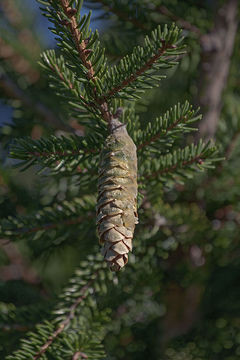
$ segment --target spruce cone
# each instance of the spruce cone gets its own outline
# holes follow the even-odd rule
[[[136,146],[128,134],[125,125],[114,118],[110,124],[111,134],[107,137],[105,145],[100,155],[98,187],[97,216],[97,226],[100,242],[103,246],[102,252],[112,271],[118,271],[128,262],[128,252],[132,250],[132,240],[135,226],[138,222],[137,211],[137,163]]]

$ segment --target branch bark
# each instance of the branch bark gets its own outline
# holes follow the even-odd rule
[[[231,61],[231,56],[233,51],[238,22],[237,16],[238,10],[238,0],[226,0],[224,5],[218,9],[212,31],[206,34],[202,34],[198,28],[172,13],[163,5],[155,9],[170,19],[175,21],[182,27],[196,34],[199,38],[202,50],[200,66],[200,80],[197,98],[197,102],[204,116],[199,125],[199,131],[196,135],[197,139],[203,137],[207,140],[214,137],[216,132],[222,105],[222,93],[226,85]]]
[[[193,325],[199,318],[199,307],[202,297],[204,288],[200,285],[192,285],[185,289],[181,287],[175,283],[171,283],[168,288],[166,295],[167,312],[163,322],[163,328],[164,330],[161,339],[161,343],[163,347],[170,339],[187,333],[191,329]]]
[[[106,94],[102,96],[99,100],[100,104],[101,103],[107,98],[114,96],[115,94],[123,89],[133,82],[140,76],[145,72],[152,67],[155,62],[162,56],[163,56],[167,49],[168,49],[172,46],[165,44],[163,44],[156,54],[155,54],[139,69],[129,77],[124,80],[120,85],[112,89]]]
[[[75,315],[76,310],[80,303],[86,298],[88,294],[87,292],[90,287],[96,279],[99,273],[99,271],[97,271],[93,274],[93,278],[80,290],[81,294],[72,305],[69,310],[69,311],[68,315],[64,321],[62,321],[52,335],[47,339],[46,343],[42,346],[41,347],[38,353],[34,356],[33,360],[37,360],[42,357],[42,356],[48,349],[52,344],[59,334],[61,334],[70,323],[74,317]],[[86,354],[84,354],[86,360]]]
[[[155,172],[149,175],[147,175],[146,174],[145,179],[150,179],[163,174],[170,173],[179,168],[181,168],[190,165],[194,163],[200,163],[204,161],[204,156],[203,154],[199,154],[199,155],[190,160],[186,161],[183,161],[182,163],[171,166]]]
[[[228,75],[231,62],[231,56],[233,51],[238,22],[237,18],[238,0],[228,0],[217,12],[214,25],[213,30],[207,34],[201,36],[200,41],[202,49],[200,79],[198,95],[198,101],[204,116],[199,125],[199,131],[196,137],[204,137],[207,139],[214,137],[216,132],[222,105],[222,94],[227,82]]]
[[[89,53],[89,49],[87,49],[87,39],[81,40],[81,33],[79,29],[78,30],[78,25],[76,17],[75,18],[76,9],[72,8],[69,0],[61,0],[61,6],[66,16],[68,17],[69,21],[66,25],[68,27],[71,34],[77,50],[81,61],[83,65],[87,70],[87,75],[88,79],[94,82],[96,81],[95,75],[95,71],[91,61],[88,59]],[[106,101],[98,104],[101,114],[103,119],[109,123],[113,117],[113,115]],[[93,93],[97,102],[98,97],[97,90],[98,89],[94,88]]]
[[[82,222],[83,218],[81,217],[75,217],[77,218],[69,219],[68,219],[64,221],[56,223],[50,223],[41,225],[37,227],[27,228],[28,227],[17,228],[12,231],[14,231],[19,234],[22,233],[27,234],[39,231],[57,228],[58,227],[63,224],[67,226],[70,225],[74,225],[79,223]]]
[[[183,118],[181,117],[178,119],[172,124],[171,124],[164,132],[162,128],[159,133],[156,134],[148,140],[138,145],[137,149],[138,151],[147,146],[153,142],[155,142],[160,137],[164,134],[165,137],[168,133],[170,131],[176,127],[179,126],[177,125],[183,121],[185,122],[189,119],[186,117]]]
[[[173,21],[174,21],[180,26],[185,29],[194,33],[198,36],[201,36],[201,30],[194,25],[190,23],[184,19],[177,16],[168,10],[165,6],[161,5],[155,8],[155,11],[157,11],[161,13],[162,15],[166,16]]]

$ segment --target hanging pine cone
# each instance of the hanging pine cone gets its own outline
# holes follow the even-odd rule
[[[100,155],[98,187],[97,216],[97,226],[100,242],[103,246],[102,252],[112,271],[118,271],[128,262],[128,252],[132,250],[132,241],[135,225],[138,221],[137,212],[137,163],[136,146],[128,134],[125,126],[115,118],[110,123],[111,134],[107,137],[105,145]]]

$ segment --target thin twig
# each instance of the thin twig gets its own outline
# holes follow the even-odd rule
[[[157,6],[154,11],[157,11],[166,16],[170,19],[178,23],[181,27],[194,33],[200,37],[202,34],[202,33],[199,28],[198,28],[182,18],[177,16],[167,9],[165,6],[161,5],[162,6]]]
[[[217,9],[212,29],[207,33],[201,37],[200,41],[201,49],[201,54],[199,76],[199,81],[196,101],[200,107],[203,114],[203,118],[199,125],[199,130],[196,134],[196,139],[204,138],[206,140],[215,138],[218,126],[223,103],[223,92],[227,85],[228,78],[231,65],[231,57],[236,43],[236,39],[239,20],[238,15],[238,10],[239,0],[229,0],[223,2],[223,5]]]
[[[88,356],[84,353],[80,351],[78,351],[73,355],[72,360],[87,359],[88,359]]]
[[[53,229],[63,225],[72,225],[80,223],[83,219],[82,217],[78,217],[74,219],[69,219],[61,222],[55,223],[44,224],[41,226],[30,228],[18,228],[14,230],[12,230],[16,233],[22,233],[26,234],[43,230]]]
[[[10,325],[4,324],[0,324],[1,331],[6,332],[11,332],[15,331],[27,333],[25,332],[30,330],[30,329],[34,327],[33,323],[32,325],[28,324],[28,326],[24,325],[16,324],[8,324]]]
[[[69,19],[68,25],[66,25],[69,29],[72,36],[81,61],[88,71],[87,75],[88,79],[94,82],[96,81],[95,76],[95,72],[93,67],[91,61],[87,59],[89,55],[89,51],[87,48],[87,42],[83,39],[81,42],[81,33],[78,28],[77,20],[75,16],[75,9],[69,6],[69,0],[61,0],[61,5],[65,14]],[[98,104],[102,116],[105,121],[110,122],[113,117],[113,115],[110,110],[106,101],[102,102],[104,103]],[[96,100],[98,97],[96,86],[93,90],[93,94]]]
[[[73,318],[74,318],[75,312],[79,304],[87,297],[86,293],[97,277],[99,271],[96,271],[93,275],[94,278],[89,281],[81,290],[82,295],[76,299],[76,300],[72,305],[69,310],[69,313],[66,319],[60,323],[58,327],[54,332],[48,339],[46,343],[41,347],[38,353],[34,356],[33,360],[38,360],[47,350],[59,334],[61,334],[64,330],[70,323]]]
[[[140,150],[144,147],[149,145],[150,143],[154,142],[163,134],[163,130],[160,130],[162,131],[156,134],[148,140],[143,143],[139,145],[138,145],[137,149]],[[184,120],[187,121],[187,117],[182,117],[177,120],[171,125],[168,127],[164,133],[164,135],[167,135],[168,132],[174,128],[181,122]]]
[[[85,154],[92,153],[96,153],[97,151],[98,150],[91,149],[90,149],[83,150],[77,150],[69,152],[63,152],[59,151],[51,152],[28,152],[27,154],[31,156],[38,157],[46,157],[59,156],[63,157],[74,156],[82,155],[83,153]]]
[[[180,168],[184,166],[186,166],[198,161],[201,161],[202,159],[202,154],[199,155],[190,160],[182,162],[181,164],[176,164],[168,168],[163,169],[155,172],[147,176],[144,177],[147,178],[152,178],[158,175],[160,175],[174,171],[175,169],[179,167]]]
[[[72,36],[76,46],[80,58],[83,64],[88,70],[88,77],[89,79],[93,79],[95,74],[92,64],[90,60],[87,60],[88,55],[89,55],[86,47],[86,43],[83,39],[81,42],[81,34],[77,26],[78,26],[76,17],[73,15],[75,14],[74,9],[70,6],[69,5],[69,0],[61,0],[61,4],[65,14],[69,19],[70,20],[68,24],[67,25],[70,30]]]
[[[117,92],[121,91],[122,89],[126,87],[131,83],[136,80],[138,76],[140,76],[154,64],[165,52],[168,48],[169,48],[167,44],[163,44],[163,45],[158,51],[158,53],[153,56],[138,70],[133,74],[126,79],[122,81],[122,83],[118,86],[109,91],[107,94],[103,95],[99,101],[103,101],[106,98],[114,96]]]
[[[131,17],[129,17],[129,13],[120,10],[115,7],[112,6],[107,2],[103,0],[96,0],[95,2],[101,3],[103,5],[108,7],[109,11],[113,13],[119,17],[120,18],[124,20],[132,23],[135,27],[146,31],[151,30],[148,28],[141,22],[135,18]]]
[[[62,73],[57,65],[53,66],[55,67],[51,66],[50,65],[50,69],[59,76],[60,79],[64,82],[66,81]],[[78,94],[79,97],[86,107],[91,107],[91,103],[90,105],[82,95]],[[67,83],[70,90],[74,90],[75,89],[73,84],[69,81],[71,80],[67,80]]]
[[[146,9],[146,11],[151,11],[154,13],[159,12],[163,15],[176,22],[183,28],[192,32],[198,35],[199,36],[203,35],[202,34],[199,28],[189,22],[178,16],[174,14],[170,11],[166,7],[162,5],[163,6],[157,6],[153,9]],[[115,14],[120,18],[127,21],[132,23],[135,27],[145,31],[149,31],[150,29],[144,24],[135,18],[133,18],[129,17],[129,13],[120,10],[114,7],[109,5],[110,4],[103,0],[96,0],[95,2],[101,3],[102,4],[108,7],[109,11]]]

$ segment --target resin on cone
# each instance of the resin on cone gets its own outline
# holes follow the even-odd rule
[[[138,222],[137,209],[137,162],[136,147],[133,141],[127,132],[126,126],[116,119],[113,119],[110,124],[110,130],[111,134],[107,137],[105,145],[100,155],[98,186],[97,217],[97,226],[100,242],[103,246],[102,253],[109,266],[112,271],[118,271],[128,262],[128,252],[132,250],[132,242],[135,226]]]

